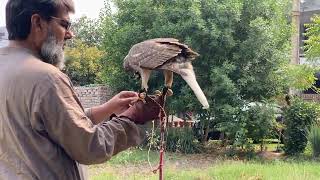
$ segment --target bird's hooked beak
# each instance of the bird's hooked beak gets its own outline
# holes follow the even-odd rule
[[[196,80],[195,74],[192,68],[187,68],[189,69],[181,69],[181,76],[187,83],[193,91],[195,94],[197,98],[202,105],[203,107],[201,108],[206,109],[210,108],[209,107],[209,104],[206,97],[205,96],[198,83]]]

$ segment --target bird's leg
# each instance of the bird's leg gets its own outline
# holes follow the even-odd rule
[[[142,86],[141,90],[139,92],[139,98],[144,101],[145,96],[146,97],[148,89],[148,84],[147,84],[151,74],[151,70],[145,69],[143,69],[141,74]]]
[[[164,70],[165,82],[165,87],[168,88],[167,92],[167,96],[172,96],[173,94],[173,92],[171,88],[173,83],[173,72],[168,70]]]
[[[162,95],[162,92],[159,90],[155,90],[154,93],[155,95],[160,96]]]

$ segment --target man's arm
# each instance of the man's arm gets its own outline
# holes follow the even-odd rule
[[[94,124],[98,124],[107,119],[109,119],[112,114],[114,114],[118,115],[122,113],[128,109],[132,103],[137,101],[138,99],[138,95],[136,92],[128,91],[121,91],[121,92],[114,96],[108,101],[105,103],[101,105],[90,108],[85,110],[86,114],[91,120]]]
[[[111,112],[107,107],[102,106],[104,105],[101,105],[90,108],[86,108],[85,111],[86,116],[89,117],[93,124],[98,124],[104,121],[105,120],[109,119],[112,114],[112,110]]]
[[[119,118],[116,117],[108,121],[103,121],[97,125],[94,125],[92,121],[87,117],[69,83],[67,77],[61,74],[56,74],[54,75],[49,75],[47,80],[43,81],[41,85],[47,87],[45,93],[43,90],[40,94],[40,101],[35,108],[35,113],[41,119],[48,134],[52,141],[60,145],[71,158],[82,164],[90,164],[101,163],[111,158],[115,154],[130,147],[135,146],[141,143],[145,134],[134,122],[125,117]]]

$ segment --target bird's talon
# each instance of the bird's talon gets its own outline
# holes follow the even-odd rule
[[[167,95],[168,96],[172,96],[173,94],[173,93],[172,89],[168,88],[166,96]]]
[[[155,90],[154,94],[158,96],[161,96],[162,95],[161,91],[157,90]]]
[[[146,95],[146,92],[141,92],[138,94],[139,98],[144,99],[145,99]]]
[[[145,99],[147,95],[145,91],[140,91],[138,95],[139,99],[140,100],[144,103],[146,103],[146,100]]]
[[[139,98],[139,100],[141,100],[145,105],[146,101],[144,98],[143,98]]]

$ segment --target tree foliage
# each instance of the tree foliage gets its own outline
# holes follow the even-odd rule
[[[306,24],[307,29],[305,35],[308,39],[304,41],[304,49],[306,57],[306,64],[300,65],[292,65],[286,66],[282,69],[284,70],[283,81],[288,86],[301,91],[306,90],[310,88],[317,92],[320,92],[315,86],[315,82],[317,79],[314,74],[319,71],[319,67],[317,65],[319,64],[318,60],[320,55],[320,20],[320,16],[316,16],[311,19],[312,22],[310,24]]]
[[[209,112],[204,112],[190,89],[180,77],[175,76],[173,88],[175,95],[169,98],[168,105],[172,112],[194,111],[200,118],[209,119],[215,123],[229,124],[225,130],[234,135],[239,134],[240,128],[234,120],[243,116],[241,109],[246,102],[256,102],[270,99],[281,93],[287,88],[282,78],[284,71],[281,69],[289,63],[289,42],[291,30],[287,15],[289,4],[288,0],[279,1],[275,0],[258,1],[254,0],[210,0],[206,1],[190,0],[165,1],[153,0],[112,0],[106,1],[106,5],[113,3],[118,8],[114,15],[110,10],[110,6],[105,9],[102,27],[104,37],[102,46],[109,54],[104,60],[104,81],[117,90],[129,89],[138,91],[140,82],[132,78],[123,71],[122,62],[132,45],[147,39],[162,37],[174,37],[187,44],[201,55],[195,60],[194,67],[198,81],[205,93],[211,106]],[[163,86],[163,76],[159,73],[154,73],[149,82],[151,89],[158,89]],[[246,129],[245,125],[242,130]]]
[[[67,47],[65,51],[66,55],[65,72],[70,78],[72,82],[76,85],[87,85],[97,83],[102,83],[102,63],[101,58],[106,54],[105,51],[101,50],[101,43],[103,38],[103,34],[101,30],[101,20],[91,19],[85,16],[83,16],[73,22],[71,31],[76,35],[72,40],[68,42]]]
[[[78,40],[74,40],[74,44],[72,45],[75,47],[67,47],[65,51],[66,55],[65,72],[70,78],[74,85],[85,85],[97,83],[101,83],[101,75],[102,67],[100,62],[104,54],[103,51],[99,50],[97,47],[91,46],[88,45],[80,40],[76,39]]]
[[[90,46],[93,46],[100,47],[103,38],[103,34],[101,28],[100,19],[91,19],[85,16],[82,16],[74,21],[73,23],[72,21],[72,29],[71,29],[75,36],[75,38],[71,40],[71,47],[75,42],[75,40],[80,40],[84,43]]]
[[[317,104],[312,103],[308,102],[304,102],[296,98],[292,103],[292,105],[287,108],[285,112],[285,121],[286,129],[285,134],[284,149],[287,154],[292,155],[298,154],[303,152],[307,145],[308,139],[308,133],[312,124],[317,122],[317,120],[319,117],[319,108]]]
[[[306,90],[310,88],[315,88],[314,84],[317,78],[315,76],[315,71],[316,73],[318,68],[317,68],[309,64],[298,64],[300,65],[295,64],[292,64],[285,66],[282,68],[282,72],[283,76],[280,78],[282,79],[284,84],[286,84],[288,88],[289,87],[293,88],[296,90],[302,91]]]
[[[305,48],[306,52],[305,52],[309,60],[315,60],[319,59],[320,55],[320,16],[318,15],[316,16],[315,16],[311,19],[311,23],[306,25],[307,29],[305,34],[307,38],[307,39],[305,42]]]

